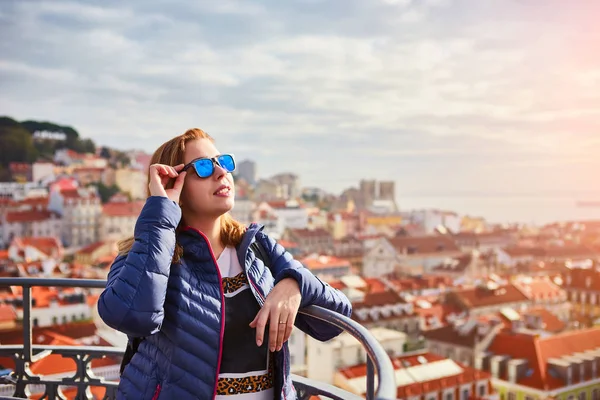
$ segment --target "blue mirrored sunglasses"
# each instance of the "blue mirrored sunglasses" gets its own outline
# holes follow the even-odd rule
[[[211,158],[200,158],[192,161],[183,167],[182,171],[187,171],[192,165],[196,173],[200,178],[207,178],[213,175],[215,169],[215,165],[219,166],[229,173],[233,172],[235,169],[235,160],[233,154],[224,154]]]

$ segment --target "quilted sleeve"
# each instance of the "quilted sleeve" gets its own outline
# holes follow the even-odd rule
[[[98,306],[99,315],[107,325],[130,336],[141,337],[150,335],[160,330],[164,315],[164,304],[171,263],[175,247],[175,230],[181,218],[181,210],[177,204],[165,197],[153,196],[148,198],[136,222],[134,233],[135,242],[127,255],[118,256],[111,266],[105,289],[99,297]]]
[[[275,284],[285,278],[293,278],[298,282],[302,297],[301,308],[311,305],[319,306],[339,313],[347,317],[351,317],[352,309],[351,303],[343,293],[322,281],[306,268],[272,238],[265,234],[259,234],[258,238],[265,249],[269,252],[272,272],[275,278]],[[340,334],[342,330],[316,318],[299,314],[295,323],[297,327],[317,340],[324,341],[330,340]]]

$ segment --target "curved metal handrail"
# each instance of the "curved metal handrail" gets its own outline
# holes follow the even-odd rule
[[[373,379],[367,379],[367,399],[375,399],[379,400],[396,399],[397,390],[395,380],[395,372],[391,360],[381,345],[370,333],[366,328],[349,318],[330,310],[315,306],[310,306],[299,310],[300,313],[314,317],[327,322],[349,333],[362,343],[366,350],[368,355],[367,366],[367,374],[373,377],[373,373],[377,375],[378,385],[377,390],[374,394]]]
[[[33,287],[39,286],[46,287],[76,287],[87,288],[104,289],[106,286],[106,280],[100,279],[88,279],[66,278],[15,278],[11,277],[7,278],[2,277],[0,280],[0,287],[14,286]]]
[[[367,360],[367,399],[384,400],[392,400],[396,398],[396,389],[394,368],[389,357],[381,345],[370,333],[366,328],[351,319],[333,311],[318,306],[309,306],[300,310],[300,313],[322,320],[347,332],[357,339],[365,348],[368,355]],[[32,333],[32,328],[30,315],[31,311],[31,287],[37,286],[52,287],[76,287],[94,289],[104,289],[107,281],[100,279],[43,278],[0,278],[0,287],[17,286],[23,287],[23,325],[24,343],[22,347],[24,351],[23,357],[25,361],[34,361],[33,346],[31,341]],[[319,384],[332,394],[341,398],[360,398],[331,385]],[[293,380],[303,386],[310,386],[309,379],[293,375]],[[376,392],[374,388],[374,378],[376,374],[378,383]]]

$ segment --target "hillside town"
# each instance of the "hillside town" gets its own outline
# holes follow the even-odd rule
[[[468,400],[475,399],[528,400],[553,398],[564,400],[600,400],[600,221],[563,221],[542,226],[488,224],[485,219],[437,209],[403,210],[393,181],[362,180],[339,195],[301,186],[301,178],[292,172],[258,178],[256,162],[244,159],[237,164],[235,218],[245,224],[257,222],[311,272],[352,300],[354,321],[366,327],[385,349],[394,365],[398,400]],[[0,273],[2,277],[47,277],[105,279],[117,252],[117,241],[129,237],[147,196],[147,171],[151,156],[139,151],[127,152],[127,159],[115,160],[106,155],[57,149],[53,161],[9,164],[10,182],[0,182]],[[34,344],[61,346],[125,346],[126,337],[104,325],[97,316],[96,305],[99,293],[97,289],[33,287],[31,316]],[[289,340],[293,373],[333,385],[362,396],[366,393],[367,353],[347,332],[323,344],[296,329]],[[0,345],[22,345],[23,295],[21,288],[11,287],[0,291]],[[54,354],[31,363],[31,374],[57,378],[73,375],[74,361]],[[120,358],[109,356],[92,360],[93,375],[118,381]],[[13,358],[0,358],[0,370],[15,369]],[[14,387],[0,384],[0,396],[11,396]],[[93,396],[103,398],[102,389],[92,390]],[[43,389],[32,395],[42,398]]]

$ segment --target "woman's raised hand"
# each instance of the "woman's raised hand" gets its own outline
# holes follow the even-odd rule
[[[151,196],[160,196],[168,198],[176,203],[179,203],[179,199],[187,171],[179,172],[184,167],[184,163],[173,167],[162,164],[152,164],[149,168],[149,190]],[[168,189],[165,187],[171,179],[175,179],[173,187]]]

